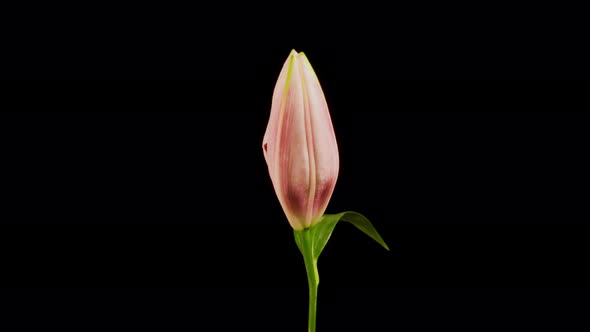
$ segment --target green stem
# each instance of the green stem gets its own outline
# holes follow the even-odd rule
[[[301,244],[301,248],[307,273],[309,289],[309,305],[308,328],[308,332],[316,332],[317,299],[319,280],[319,276],[317,266],[317,260],[314,254],[313,237],[310,229],[306,229],[302,231],[296,231],[295,233],[298,238],[298,242]]]

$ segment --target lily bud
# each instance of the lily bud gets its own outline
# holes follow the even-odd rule
[[[327,104],[317,76],[304,53],[297,53],[294,49],[290,54],[279,75],[273,94],[270,117],[263,140],[263,150],[272,183],[276,194],[290,224],[296,230],[302,230],[318,223],[324,214],[335,187],[339,169],[339,157],[336,139]]]

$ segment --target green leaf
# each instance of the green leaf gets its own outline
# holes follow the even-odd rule
[[[390,250],[385,242],[368,219],[364,216],[358,213],[351,211],[348,211],[336,214],[327,214],[323,215],[322,219],[319,223],[308,229],[301,231],[295,231],[295,238],[297,246],[302,253],[304,252],[303,244],[300,236],[297,236],[299,232],[310,232],[312,241],[312,247],[313,257],[317,260],[325,247],[330,237],[338,222],[342,220],[350,223],[377,242],[386,249]]]
[[[357,228],[370,237],[382,246],[389,251],[389,248],[377,231],[368,219],[364,216],[355,212],[349,211],[345,212],[341,219],[348,222],[352,224]]]
[[[313,235],[314,243],[314,257],[317,259],[327,243],[334,229],[338,222],[345,213],[341,213],[339,214],[325,214],[320,222],[313,227],[311,229]]]
[[[298,235],[298,231],[294,231],[295,237],[295,241],[297,246],[302,254],[304,254],[304,250],[302,240],[300,236],[296,236]]]

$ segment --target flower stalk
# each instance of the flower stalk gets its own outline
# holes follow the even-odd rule
[[[300,238],[295,240],[302,244],[301,248],[307,273],[309,290],[309,304],[308,327],[308,332],[316,332],[317,301],[319,280],[319,275],[317,267],[317,259],[314,253],[314,242],[313,235],[310,229],[305,229],[303,230],[294,232],[296,237]]]

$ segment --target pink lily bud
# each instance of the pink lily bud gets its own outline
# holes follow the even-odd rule
[[[275,192],[290,224],[296,230],[302,230],[318,223],[323,215],[334,190],[339,170],[339,157],[336,139],[327,104],[318,79],[306,56],[293,50],[284,65],[274,89],[270,117],[263,140],[263,151]]]

